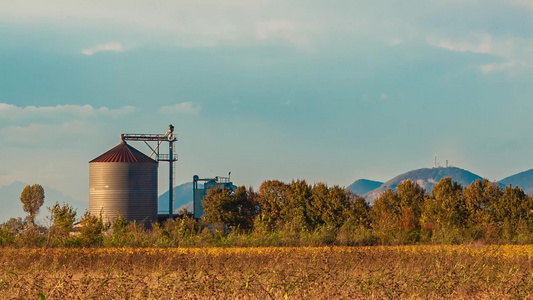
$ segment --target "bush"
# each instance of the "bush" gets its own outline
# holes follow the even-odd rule
[[[48,208],[51,214],[50,219],[52,224],[48,231],[48,236],[47,245],[62,245],[64,246],[72,244],[71,240],[70,235],[71,230],[76,218],[76,211],[70,205],[66,204],[60,205],[56,202],[52,208]]]
[[[79,239],[80,245],[86,247],[101,246],[103,241],[103,232],[105,231],[106,227],[103,222],[102,215],[98,217],[92,215],[87,211],[82,218],[79,224]]]
[[[25,225],[25,227],[15,238],[15,245],[19,246],[32,247],[39,247],[43,246],[46,240],[44,236],[44,229],[40,228],[30,223]]]
[[[0,229],[0,246],[6,246],[11,245],[14,243],[15,239],[15,235],[8,230],[8,229],[2,226]]]
[[[337,244],[345,246],[365,246],[374,245],[378,244],[378,238],[375,234],[374,231],[366,226],[361,225],[355,220],[349,219],[342,225],[337,234]]]

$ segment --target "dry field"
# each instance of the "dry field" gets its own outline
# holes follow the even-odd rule
[[[215,299],[234,298],[244,299],[287,298],[297,299],[370,298],[419,298],[480,299],[533,298],[533,246],[498,246],[469,245],[463,246],[422,246],[286,248],[107,248],[87,249],[49,248],[28,249],[0,248],[0,299],[166,299],[211,298]]]

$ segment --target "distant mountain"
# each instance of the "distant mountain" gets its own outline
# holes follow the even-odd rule
[[[417,184],[431,193],[434,186],[443,178],[448,177],[464,186],[468,186],[477,179],[482,179],[482,177],[462,169],[454,167],[441,167],[437,168],[425,168],[411,171],[400,175],[384,183],[378,188],[363,195],[371,204],[376,200],[382,192],[389,188],[394,189],[403,181],[409,179],[416,182]]]
[[[11,218],[26,217],[27,213],[23,211],[21,202],[20,201],[20,196],[24,188],[28,184],[17,181],[9,185],[0,187],[0,223],[3,223]],[[60,204],[67,203],[77,210],[77,219],[80,219],[85,212],[89,207],[89,203],[75,200],[54,189],[44,186],[45,194],[45,200],[36,217],[36,222],[43,225],[48,225],[46,218],[50,214],[46,207],[52,207],[57,202]]]
[[[384,183],[382,182],[375,181],[364,179],[359,179],[347,187],[350,190],[358,195],[363,195],[379,187]]]
[[[193,182],[189,182],[178,186],[174,187],[174,211],[180,210],[184,205],[187,209],[187,210],[192,212],[193,208]],[[169,192],[167,191],[158,197],[158,213],[163,214],[168,212],[168,203]]]
[[[517,186],[521,188],[526,194],[533,195],[533,169],[530,170],[526,171],[525,171],[505,178],[499,181],[499,183],[505,186],[512,184],[513,186]]]

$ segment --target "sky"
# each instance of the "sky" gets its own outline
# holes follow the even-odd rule
[[[165,133],[169,124],[174,124],[177,141],[176,185],[190,181],[195,173],[202,177],[231,174],[234,184],[257,187],[266,179],[289,181],[296,179],[346,186],[361,178],[383,181],[410,170],[433,166],[434,157],[494,181],[533,168],[533,83],[533,0],[370,1],[253,1],[247,0],[209,1],[153,0],[103,1],[53,0],[47,1],[3,0],[0,5],[0,187],[17,181],[42,184],[80,201],[88,201],[89,161],[120,143],[120,133]],[[162,163],[159,168],[159,194],[168,189],[168,166]],[[130,144],[148,154],[150,148],[136,141]]]

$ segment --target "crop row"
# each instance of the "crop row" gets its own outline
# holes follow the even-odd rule
[[[526,298],[533,296],[533,246],[493,246],[473,245],[451,246],[379,246],[375,247],[219,248],[44,248],[27,249],[0,248],[0,295],[10,295],[13,299],[43,297],[50,299],[78,298],[135,298],[162,299],[239,297],[244,298],[431,298]]]

